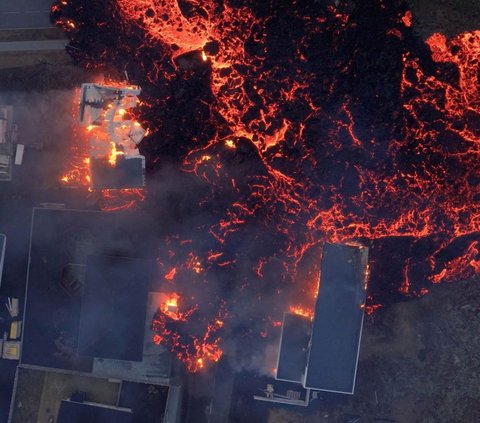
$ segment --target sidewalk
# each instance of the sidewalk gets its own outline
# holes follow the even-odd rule
[[[62,40],[53,40],[31,41],[20,41],[0,42],[0,52],[17,52],[34,51],[57,50],[64,50],[68,40],[60,39]]]

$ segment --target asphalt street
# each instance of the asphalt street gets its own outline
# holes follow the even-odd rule
[[[49,12],[53,0],[0,0],[0,30],[11,29],[42,28],[48,28],[52,26],[49,19]]]
[[[66,40],[43,40],[41,41],[20,41],[4,42],[0,42],[0,52],[9,52],[32,51],[42,51],[61,50],[65,50]]]

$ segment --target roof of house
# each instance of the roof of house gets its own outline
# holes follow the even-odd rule
[[[67,400],[62,400],[60,406],[59,413],[56,422],[59,423],[132,423],[134,415],[130,409],[121,408],[88,402],[78,402]]]
[[[142,361],[146,313],[150,280],[151,262],[146,260],[109,256],[91,256],[87,259],[85,280],[80,319],[78,345],[78,353],[89,357],[106,358],[133,361]]]
[[[109,163],[107,158],[90,158],[90,167],[92,178],[92,188],[97,189],[113,189],[142,188],[145,184],[145,160],[143,156],[137,156],[126,158],[118,156],[114,167]]]
[[[23,364],[86,372],[92,372],[93,358],[78,355],[75,348],[78,338],[79,319],[81,307],[81,295],[74,295],[66,289],[62,274],[71,264],[85,264],[88,255],[110,251],[112,233],[117,227],[117,216],[113,213],[58,209],[37,208],[33,210],[31,233],[23,330],[21,360]],[[83,279],[79,288],[83,290]]]
[[[307,317],[290,313],[285,313],[283,320],[282,330],[276,375],[276,379],[301,383],[305,372],[306,363],[308,354],[308,349],[311,333],[311,320]]]
[[[364,313],[366,271],[367,267],[368,249],[364,247],[327,243],[324,248],[323,253],[319,291],[316,303],[312,331],[311,346],[308,358],[304,386],[309,388],[344,393],[353,393],[354,388]]]

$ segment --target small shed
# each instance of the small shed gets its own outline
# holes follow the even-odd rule
[[[282,333],[280,343],[280,348],[277,365],[276,379],[286,381],[302,383],[305,371],[305,364],[307,360],[309,344],[311,336],[311,320],[307,317],[291,313],[285,313],[283,318]]]

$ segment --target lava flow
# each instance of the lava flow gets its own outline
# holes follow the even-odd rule
[[[319,258],[323,242],[359,242],[371,246],[369,293],[366,309],[369,313],[401,297],[426,294],[431,284],[471,277],[480,271],[478,241],[480,226],[480,99],[478,76],[480,61],[480,31],[466,32],[450,40],[435,33],[423,44],[415,34],[412,15],[402,0],[347,1],[321,8],[315,1],[191,0],[103,0],[87,7],[79,0],[61,0],[52,7],[52,19],[68,33],[71,57],[80,65],[105,71],[126,72],[133,83],[143,88],[136,118],[150,131],[139,146],[147,161],[149,192],[142,206],[158,219],[161,238],[158,249],[158,263],[163,282],[193,301],[191,308],[182,309],[180,297],[176,299],[180,311],[172,311],[168,304],[159,308],[154,324],[155,340],[169,346],[193,371],[220,357],[219,335],[226,309],[231,317],[228,332],[238,338],[270,337],[287,309],[310,316],[318,286]],[[191,313],[184,319],[175,319],[177,313]],[[172,224],[167,228],[160,224],[166,219]],[[204,291],[207,298],[195,298]]]
[[[220,339],[216,334],[223,326],[223,318],[225,317],[222,308],[214,319],[206,323],[207,327],[206,332],[197,337],[193,332],[192,327],[186,324],[192,316],[197,312],[198,306],[191,306],[182,311],[183,303],[181,296],[177,293],[166,294],[166,297],[160,305],[154,317],[152,324],[152,330],[154,331],[153,342],[158,345],[160,344],[165,345],[181,360],[185,363],[189,371],[194,372],[204,367],[205,363],[209,361],[215,362],[219,360],[223,353],[219,345]]]

